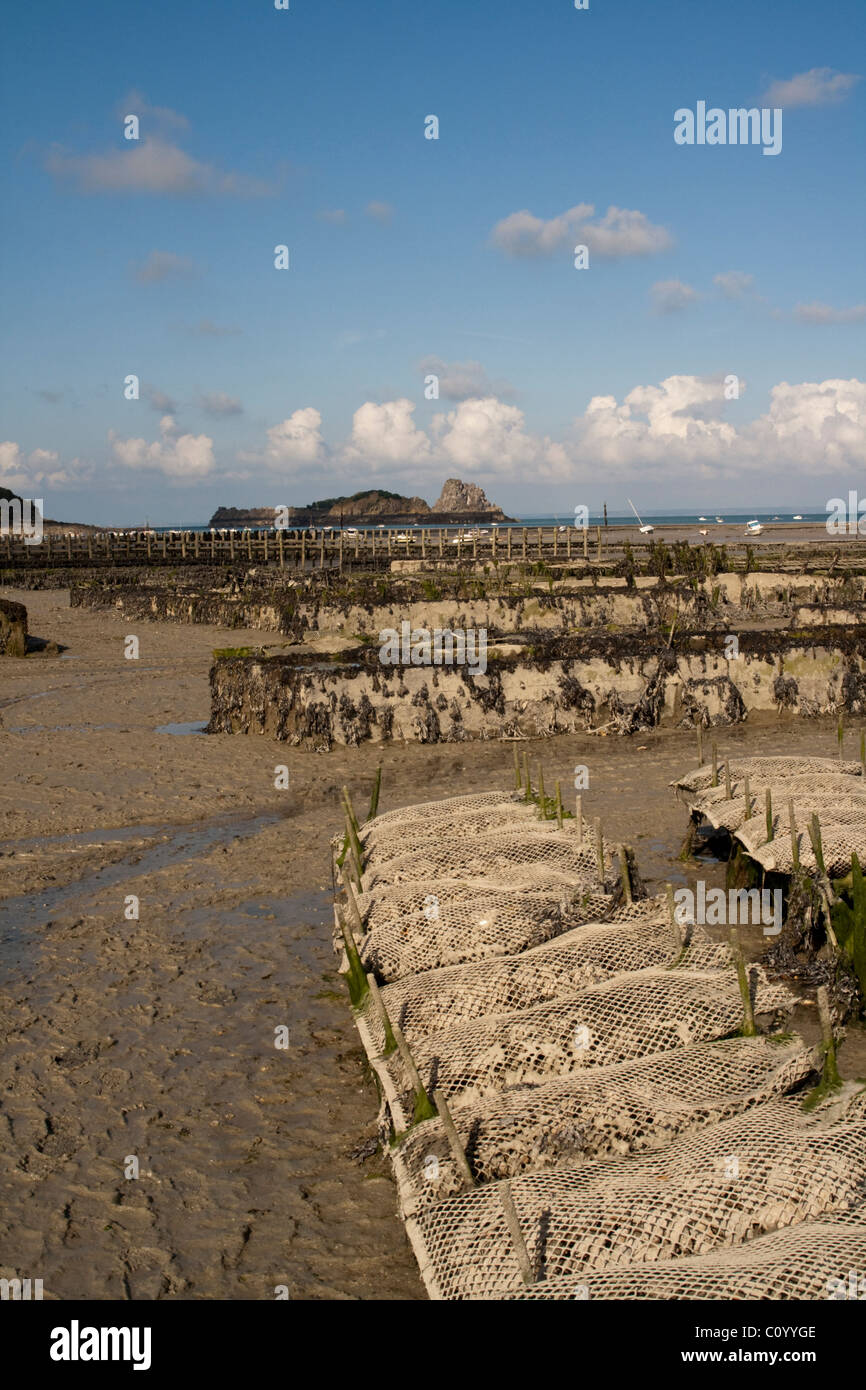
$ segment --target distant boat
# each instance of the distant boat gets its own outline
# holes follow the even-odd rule
[[[705,516],[701,516],[697,519],[701,522],[706,522],[707,518]]]
[[[654,533],[654,528],[652,525],[643,523],[631,499],[627,499],[631,508],[635,515],[639,523],[639,532],[646,535]]]
[[[795,521],[801,521],[803,520],[803,516],[798,514],[791,518]]]
[[[746,534],[756,536],[761,534],[764,528],[762,524],[757,519],[753,519],[746,523]]]
[[[724,524],[724,520],[721,516],[716,516],[715,519],[716,523],[720,524]]]

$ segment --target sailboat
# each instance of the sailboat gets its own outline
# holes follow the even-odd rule
[[[654,533],[654,528],[652,525],[643,523],[631,499],[627,499],[631,508],[635,515],[639,523],[639,529],[640,533],[646,535]]]

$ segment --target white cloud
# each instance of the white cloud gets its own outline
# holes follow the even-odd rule
[[[294,411],[290,417],[268,430],[268,442],[265,458],[273,464],[313,465],[324,457],[324,444],[320,430],[322,418],[320,412],[311,406]]]
[[[126,148],[82,156],[71,154],[59,147],[52,149],[46,158],[46,167],[53,176],[71,179],[81,193],[122,193],[181,196],[203,196],[214,195],[244,197],[259,196],[273,192],[273,187],[260,180],[198,161],[174,144],[156,136],[128,143]]]
[[[431,374],[438,376],[440,397],[456,401],[488,396],[495,396],[505,399],[513,397],[514,391],[508,382],[491,382],[482,364],[476,360],[449,363],[433,354],[421,360],[418,365],[418,371],[425,376]]]
[[[390,465],[417,465],[426,463],[431,457],[431,443],[425,432],[416,426],[412,418],[416,403],[404,398],[379,404],[367,402],[354,413],[351,437],[344,450],[345,462],[363,461],[375,468]]]
[[[214,471],[215,463],[212,439],[205,435],[179,434],[173,416],[167,415],[160,420],[161,439],[150,443],[142,438],[119,438],[112,429],[108,436],[113,458],[124,467],[158,471],[168,477],[180,480],[195,480],[209,476]]]
[[[489,243],[512,258],[536,258],[549,256],[580,243],[587,245],[591,254],[604,259],[654,254],[669,248],[674,243],[665,228],[650,223],[645,214],[635,210],[621,209],[611,205],[603,216],[594,222],[590,220],[595,212],[594,204],[582,203],[553,218],[545,220],[524,209],[509,215],[494,226]]]
[[[140,91],[132,88],[116,109],[119,118],[123,119],[130,114],[138,116],[140,121],[149,120],[159,125],[185,130],[189,128],[189,121],[184,115],[170,108],[151,105]]]
[[[546,437],[539,437],[526,432],[524,411],[494,398],[463,400],[452,412],[434,417],[433,432],[437,440],[437,464],[444,458],[449,468],[458,468],[466,475],[518,477],[530,468],[537,477],[568,476],[569,468],[566,450]]]
[[[135,279],[140,283],[145,284],[159,283],[171,278],[186,278],[192,275],[194,268],[192,260],[174,253],[155,250],[150,252],[146,260],[134,268]]]
[[[796,75],[787,80],[775,81],[769,86],[762,99],[769,106],[786,108],[835,104],[843,100],[861,78],[858,74],[842,73],[828,67],[818,67]]]
[[[394,208],[390,203],[373,200],[368,203],[365,209],[366,215],[384,225],[390,223],[393,217],[394,212]]]
[[[823,324],[834,323],[846,323],[863,321],[866,317],[866,303],[842,309],[836,309],[820,302],[813,302],[808,304],[800,304],[796,305],[793,312],[795,317],[803,322]]]
[[[753,292],[754,282],[754,276],[738,270],[732,270],[716,274],[713,278],[713,283],[718,287],[725,298],[732,300],[740,299]]]
[[[42,487],[63,487],[72,484],[85,475],[86,470],[80,467],[80,461],[76,459],[69,468],[57,467],[60,458],[56,451],[37,448],[31,451],[26,457],[15,441],[0,442],[0,486],[27,495]]]
[[[223,392],[211,392],[200,395],[200,403],[205,412],[214,416],[225,416],[243,413],[243,406],[240,400]]]
[[[336,225],[345,225],[347,221],[347,215],[344,209],[321,209],[317,215],[320,220]]]
[[[697,292],[690,286],[679,280],[675,279],[653,283],[650,291],[654,309],[657,314],[665,315],[682,311],[699,298]]]

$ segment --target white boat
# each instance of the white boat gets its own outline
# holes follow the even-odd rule
[[[794,516],[793,515],[792,520],[797,521],[801,521],[803,520],[803,516],[798,514]]]
[[[701,522],[706,522],[707,518],[705,516],[701,516],[697,519]]]
[[[635,515],[639,523],[639,530],[641,534],[648,535],[654,533],[654,528],[652,525],[643,523],[631,499],[627,499],[631,508]]]
[[[357,528],[352,527],[348,527],[343,529],[343,534],[348,537],[356,537],[359,533]]]
[[[749,521],[746,525],[746,535],[752,535],[756,536],[761,534],[764,528],[762,524],[756,519]]]
[[[717,516],[716,515],[715,520],[717,524],[724,524],[724,520],[721,516]]]

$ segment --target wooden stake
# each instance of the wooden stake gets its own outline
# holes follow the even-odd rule
[[[830,1011],[828,989],[823,985],[818,988],[817,995],[817,1002],[822,1035],[823,1050],[825,1059],[824,1068],[824,1077],[831,1083],[839,1080],[836,1059],[835,1042]]]
[[[344,882],[345,894],[354,931],[360,936],[366,935],[366,929],[350,882],[347,877]]]
[[[532,792],[529,765],[528,752],[524,750],[523,759],[524,783],[524,798],[528,803],[532,798]]]
[[[342,915],[337,910],[337,919],[339,923],[349,963],[348,982],[351,1003],[357,1008],[369,990],[369,984],[353,937]]]
[[[597,865],[598,877],[598,882],[603,884],[605,876],[604,851],[602,825],[601,817],[595,817],[594,822]]]
[[[539,818],[546,820],[547,818],[544,784],[543,773],[543,766],[539,763]]]
[[[355,836],[351,820],[345,806],[344,813],[346,829],[346,834],[349,846],[351,863],[354,870],[358,890],[363,892],[362,867],[358,846]]]
[[[749,820],[752,814],[751,805],[750,782],[749,775],[745,773],[744,780],[744,789],[745,811],[744,819]]]
[[[772,801],[771,790],[769,786],[765,789],[765,807],[766,819],[767,843],[773,842],[774,836]]]
[[[703,732],[701,722],[696,725],[697,738],[698,756],[699,766],[703,767]]]
[[[716,788],[719,785],[718,776],[718,751],[715,739],[712,743],[712,778],[711,785]]]
[[[622,886],[626,905],[631,905],[633,900],[627,849],[626,845],[620,845],[618,852],[620,864]]]
[[[391,1021],[374,976],[371,972],[366,977],[367,986],[379,1013],[383,1027],[384,1039],[383,1057],[388,1057],[396,1050],[398,1045],[394,1033]]]
[[[372,820],[377,816],[382,776],[382,764],[380,763],[377,768],[376,775],[372,791],[367,820]]]
[[[522,1278],[526,1285],[532,1285],[536,1280],[522,1232],[508,1181],[504,1180],[498,1186],[500,1198],[504,1213],[509,1234],[515,1249]]]
[[[516,741],[513,745],[514,765],[515,789],[518,790],[521,788],[521,778],[519,758]]]
[[[810,840],[817,864],[821,874],[826,875],[822,841],[819,818],[817,813],[813,813],[811,820],[807,826]]]
[[[743,1024],[740,1031],[743,1036],[756,1036],[757,1032],[755,1021],[750,989],[746,968],[736,926],[730,926],[730,946],[737,973],[739,988],[743,1005]]]
[[[800,866],[799,843],[798,833],[796,823],[793,798],[788,798],[788,809],[793,863],[794,871],[798,873]]]
[[[732,799],[732,793],[730,769],[729,761],[725,760],[725,777],[726,799]]]
[[[433,1094],[433,1099],[451,1148],[452,1154],[467,1187],[471,1188],[475,1186],[475,1179],[467,1159],[445,1097],[441,1090],[437,1089]]]
[[[403,1063],[410,1080],[415,1097],[414,1120],[417,1122],[435,1117],[435,1112],[425,1090],[401,1029],[396,1023],[392,1023],[392,1032]]]
[[[575,798],[576,806],[576,810],[575,814],[577,833],[577,840],[578,848],[583,847],[583,828],[582,805],[582,796],[578,793]]]
[[[558,779],[555,784],[556,796],[556,816],[559,830],[563,831],[563,807],[561,791],[561,784]]]

